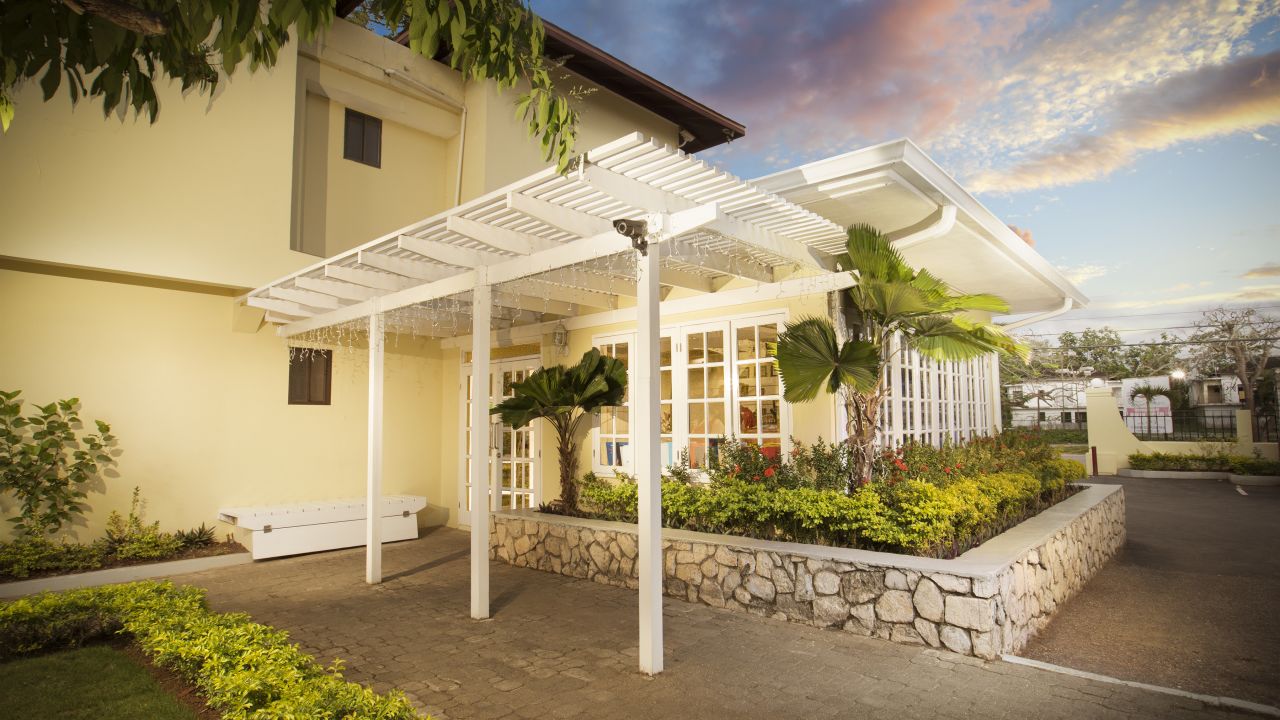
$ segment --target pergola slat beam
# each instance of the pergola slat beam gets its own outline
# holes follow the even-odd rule
[[[525,255],[559,246],[557,242],[526,233],[499,227],[457,216],[450,216],[446,222],[446,227],[449,232],[466,237],[494,248],[521,255]]]
[[[591,272],[572,269],[559,269],[540,275],[535,279],[562,286],[581,289],[595,292],[627,297],[635,297],[636,295],[631,279],[623,279]]]
[[[341,299],[357,301],[364,301],[383,295],[386,291],[353,284],[338,280],[314,278],[300,276],[294,279],[295,286],[305,290],[328,295]]]
[[[503,256],[462,247],[434,240],[429,240],[412,236],[400,236],[398,240],[398,248],[441,262],[463,268],[475,268],[493,264],[508,258]]]
[[[470,292],[476,284],[477,271],[471,270],[436,281],[418,285],[286,325],[278,329],[278,334],[286,337],[328,326],[347,322],[377,312],[383,312],[444,297]],[[485,268],[491,283],[497,284],[575,265],[622,252],[629,247],[629,242],[610,227],[609,232],[523,257],[516,258]]]
[[[331,265],[327,265],[324,270],[327,277],[340,280],[378,290],[391,291],[401,291],[412,287],[418,283],[414,281],[397,275],[355,268]]]
[[[716,288],[713,278],[671,267],[659,267],[658,274],[661,284],[689,289],[705,293],[715,292]]]
[[[593,292],[575,287],[567,287],[536,279],[526,279],[510,282],[504,285],[504,289],[523,295],[537,297],[543,297],[585,307],[605,309],[615,309],[619,306],[615,296],[601,292]]]
[[[493,291],[492,296],[493,304],[497,306],[560,315],[573,315],[577,313],[577,308],[571,303],[528,295],[523,295],[506,291]]]
[[[413,259],[394,257],[367,251],[360,251],[357,256],[357,263],[366,266],[412,279],[429,281],[438,280],[453,273],[450,269],[431,263]]]
[[[310,317],[316,314],[314,310],[291,301],[253,296],[249,296],[245,301],[249,306],[278,313],[304,318]]]
[[[509,193],[506,200],[508,208],[532,217],[546,224],[585,238],[603,234],[612,231],[612,223],[606,219],[518,193]]]
[[[270,287],[267,294],[271,298],[293,302],[310,307],[325,310],[336,309],[343,306],[339,299],[330,295],[306,290],[276,287]]]
[[[701,267],[720,273],[765,283],[774,283],[774,274],[772,268],[750,259],[731,256],[715,250],[698,248],[686,243],[673,243],[669,253],[663,252],[663,258]]]

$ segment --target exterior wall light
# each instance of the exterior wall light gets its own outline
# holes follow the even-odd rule
[[[568,355],[568,332],[563,322],[558,322],[552,333],[552,343],[558,355]]]

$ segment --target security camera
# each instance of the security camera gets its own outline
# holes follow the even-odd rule
[[[641,240],[647,235],[647,224],[644,220],[626,219],[613,220],[613,226],[616,232],[633,240]]]

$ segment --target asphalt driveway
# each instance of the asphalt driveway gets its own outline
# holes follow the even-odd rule
[[[1126,548],[1086,585],[1083,591],[1060,608],[1050,625],[1020,654],[1026,657],[1121,678],[1280,706],[1280,487],[1244,488],[1246,496],[1226,481],[1119,478],[1101,479],[1125,485],[1128,540]]]

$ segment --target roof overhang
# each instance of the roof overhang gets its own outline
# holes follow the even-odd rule
[[[962,293],[990,292],[1009,301],[1012,315],[1063,309],[1069,299],[1074,307],[1086,306],[1088,299],[1072,283],[908,139],[899,139],[758,178],[755,184],[843,226],[865,222],[889,234],[910,264],[929,269]]]

